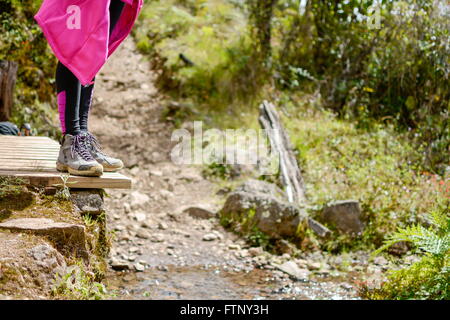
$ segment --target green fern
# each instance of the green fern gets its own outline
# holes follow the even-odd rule
[[[397,243],[405,241],[410,242],[424,254],[421,260],[407,268],[396,271],[389,271],[388,280],[378,289],[374,289],[362,288],[363,295],[367,298],[372,299],[450,299],[450,228],[449,199],[437,204],[437,208],[431,212],[431,226],[428,228],[418,225],[400,229],[386,241],[384,246],[377,250],[374,254],[378,254]]]
[[[426,228],[420,225],[410,226],[412,227],[401,228],[387,240],[383,246],[373,253],[375,255],[379,254],[399,242],[410,242],[415,246],[425,252],[438,256],[442,256],[448,254],[450,247],[450,217],[448,213],[448,207],[447,210],[442,210],[436,209],[431,212],[432,226],[428,228]]]

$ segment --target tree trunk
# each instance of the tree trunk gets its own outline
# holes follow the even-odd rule
[[[0,121],[8,121],[11,115],[13,105],[14,89],[16,81],[16,77],[18,68],[18,64],[15,62],[1,60],[0,63]]]
[[[279,0],[249,0],[250,16],[254,30],[254,32],[258,42],[258,50],[261,58],[265,63],[271,57],[272,21],[274,13],[274,9],[278,1]]]

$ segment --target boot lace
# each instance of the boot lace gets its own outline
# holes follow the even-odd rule
[[[86,144],[89,149],[100,154],[101,155],[105,156],[105,155],[102,151],[102,150],[101,146],[96,137],[92,134],[88,132],[87,131],[85,135],[86,139]]]
[[[83,160],[87,161],[91,161],[95,160],[89,151],[86,146],[86,137],[82,135],[76,135],[78,136],[74,136],[71,147],[71,152],[72,158],[74,158],[76,153],[77,154],[81,156]]]

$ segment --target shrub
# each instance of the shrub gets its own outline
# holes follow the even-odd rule
[[[6,0],[1,2],[0,25],[0,59],[15,61],[19,64],[15,94],[16,98],[11,121],[20,125],[26,122],[32,123],[37,133],[55,136],[59,130],[55,125],[57,121],[54,93],[54,68],[56,64],[56,60],[48,46],[45,38],[34,20],[33,15],[37,13],[41,1],[35,0],[18,1],[14,0]]]
[[[376,122],[391,123],[402,131],[409,132],[410,137],[422,154],[422,160],[431,171],[441,174],[446,170],[450,145],[449,108],[450,95],[449,76],[449,5],[444,1],[425,0],[383,1],[380,7],[381,27],[377,28],[368,23],[368,18],[371,14],[371,7],[377,1],[306,1],[306,6],[299,11],[299,1],[285,0],[278,2],[272,22],[273,26],[273,57],[274,75],[279,89],[291,91],[319,90],[323,104],[345,118],[357,120],[360,127],[370,128]]]
[[[334,252],[361,247],[368,248],[377,248],[382,245],[386,234],[394,233],[397,228],[424,221],[424,216],[434,204],[449,197],[448,178],[428,173],[420,163],[421,153],[409,143],[404,134],[398,134],[392,126],[376,125],[370,131],[360,128],[354,123],[341,119],[327,109],[320,110],[320,101],[311,104],[312,97],[287,96],[292,102],[283,97],[279,102],[284,108],[286,114],[282,117],[291,137],[294,146],[298,154],[298,160],[303,171],[309,203],[313,205],[311,212],[314,218],[328,202],[340,200],[354,199],[360,201],[363,212],[363,219],[366,226],[364,233],[358,239],[342,236],[324,243],[323,248]]]
[[[399,242],[407,241],[413,244],[423,256],[420,261],[407,268],[396,271],[391,271],[387,281],[378,289],[366,289],[365,294],[368,298],[375,299],[443,299],[447,300],[450,299],[450,213],[449,209],[450,201],[447,200],[439,205],[431,215],[433,227],[428,228],[418,225],[405,228],[401,228],[387,240],[385,245],[375,252],[375,254],[379,253]]]
[[[176,98],[191,101],[198,107],[206,107],[209,112],[222,111],[238,112],[236,102],[240,101],[249,102],[258,90],[261,84],[259,75],[260,71],[257,64],[252,63],[253,56],[252,43],[247,33],[246,18],[239,6],[228,1],[218,0],[205,1],[201,0],[169,1],[154,1],[146,4],[138,24],[135,34],[139,50],[151,56],[154,67],[161,70],[157,84]]]

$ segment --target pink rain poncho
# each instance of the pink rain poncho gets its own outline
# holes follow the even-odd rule
[[[109,7],[111,0],[44,0],[43,4],[35,17],[55,55],[80,81],[82,85],[91,84],[94,78],[110,56],[130,33],[143,6],[143,0],[122,0],[125,4],[122,14],[110,37],[109,34],[110,21],[109,16]]]

